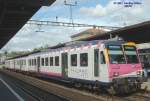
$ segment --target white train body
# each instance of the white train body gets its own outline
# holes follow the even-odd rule
[[[6,62],[6,67],[7,67],[11,69],[23,71],[34,72],[38,73],[44,76],[51,77],[58,77],[64,79],[75,80],[90,83],[88,82],[93,83],[98,82],[102,84],[108,84],[108,85],[112,83],[114,79],[119,78],[137,77],[135,78],[141,77],[138,73],[142,70],[141,66],[140,61],[136,52],[136,50],[129,50],[135,47],[133,46],[135,45],[127,45],[128,50],[127,51],[131,56],[131,57],[135,58],[133,62],[131,60],[129,64],[127,59],[128,55],[126,57],[125,54],[125,47],[122,51],[122,44],[124,44],[124,42],[116,41],[100,41],[96,40],[96,41],[83,42],[75,44],[69,45],[66,47],[59,48],[55,49],[51,49],[49,50],[31,54],[21,57],[14,58],[12,59],[8,59]],[[111,54],[115,56],[120,56],[120,54],[123,58],[125,57],[125,59],[121,60],[113,60],[113,58],[111,58]],[[119,49],[115,49],[111,50],[111,48],[117,48]],[[119,53],[124,51],[124,54]],[[109,46],[114,46],[110,48],[109,47]],[[119,51],[117,50],[120,49]],[[135,67],[134,69],[132,68]]]

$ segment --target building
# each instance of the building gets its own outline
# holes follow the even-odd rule
[[[111,30],[103,29],[92,28],[94,29],[89,29],[79,33],[71,36],[72,41],[81,41],[89,39],[97,35],[105,34],[107,32]]]

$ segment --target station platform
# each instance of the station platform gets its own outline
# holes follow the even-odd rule
[[[6,85],[5,81],[1,81],[2,79],[0,81],[0,99],[2,99],[6,101],[19,101],[19,99],[17,99],[17,97],[13,94],[17,94],[13,92],[14,93],[10,92],[13,90],[9,91],[11,90],[9,89],[10,87],[8,89],[8,85]]]
[[[2,100],[3,101],[69,101],[67,100],[66,100],[60,97],[53,94],[42,91],[39,89],[35,87],[30,86],[24,83],[25,82],[20,82],[13,78],[0,72],[0,101]]]
[[[15,85],[7,79],[5,78],[4,77],[4,76],[0,74],[0,99],[3,101],[36,101],[36,99],[35,99],[30,96],[26,94],[22,91],[15,86],[17,85]]]

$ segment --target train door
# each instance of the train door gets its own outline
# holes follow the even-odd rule
[[[40,57],[37,57],[37,71],[40,72]]]
[[[100,75],[100,77],[101,81],[105,81],[104,82],[108,81],[108,70],[106,62],[106,55],[104,50],[100,50],[99,53],[100,60],[98,61],[100,61],[99,64],[100,71],[99,69]]]
[[[16,64],[14,59],[13,62],[14,66],[13,68],[15,71],[15,66]]]
[[[61,61],[62,71],[62,76],[64,77],[68,77],[68,54],[66,53],[62,53],[61,55],[61,59],[62,63]]]
[[[19,67],[20,65],[19,69],[21,72],[22,68],[22,60],[19,60]]]
[[[94,77],[99,77],[99,72],[100,74],[99,69],[99,49],[95,49],[94,52]]]

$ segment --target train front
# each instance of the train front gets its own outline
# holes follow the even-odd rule
[[[119,93],[129,93],[129,92],[137,90],[141,88],[142,78],[142,68],[138,53],[136,49],[136,48],[135,44],[130,42],[131,43],[128,43],[120,45],[108,45],[107,48],[108,55],[109,61],[109,78],[112,83],[112,86],[115,91]]]

